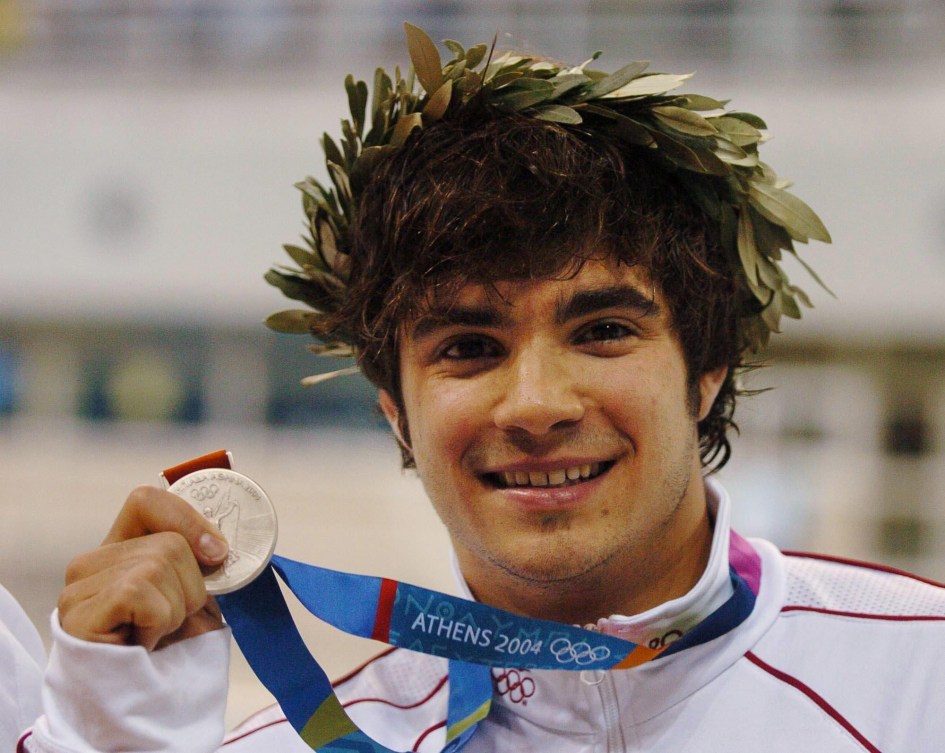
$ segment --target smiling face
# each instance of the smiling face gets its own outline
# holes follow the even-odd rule
[[[465,578],[479,600],[517,612],[567,621],[591,621],[610,613],[636,613],[684,593],[701,575],[711,538],[700,471],[696,421],[708,411],[725,371],[702,374],[693,400],[681,349],[664,299],[637,269],[606,260],[586,261],[576,274],[559,279],[500,282],[493,286],[469,285],[404,329],[401,336],[400,372],[404,417],[389,393],[381,392],[381,405],[395,430],[409,426],[409,444],[426,491],[449,532]]]

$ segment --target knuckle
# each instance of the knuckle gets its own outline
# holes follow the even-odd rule
[[[193,614],[205,606],[211,600],[208,596],[201,580],[193,586],[194,587],[187,589],[184,594],[184,603],[183,605],[187,615]]]
[[[70,585],[84,578],[88,570],[89,553],[84,553],[76,556],[67,563],[65,571],[64,578],[66,585]]]
[[[61,619],[67,615],[77,600],[77,598],[73,588],[68,586],[60,592],[57,601],[57,607]]]
[[[193,558],[189,542],[182,534],[175,532],[162,532],[153,536],[160,552],[169,562],[178,562]]]
[[[129,574],[113,583],[109,589],[108,599],[112,604],[129,605],[139,605],[145,603],[148,590],[146,585],[151,579],[136,577],[141,572],[134,574]]]
[[[166,558],[162,552],[158,551],[148,556],[140,558],[129,572],[130,579],[134,581],[145,581],[154,584],[162,582],[167,576],[173,567],[170,561]]]
[[[152,503],[154,497],[154,493],[159,490],[150,485],[139,485],[130,492],[126,500],[125,507],[134,510],[140,509]]]

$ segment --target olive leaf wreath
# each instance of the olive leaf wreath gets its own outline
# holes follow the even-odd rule
[[[298,267],[273,267],[264,278],[291,299],[305,303],[309,308],[280,311],[266,318],[267,327],[282,333],[315,334],[318,322],[337,309],[345,295],[350,245],[349,229],[355,218],[362,190],[380,158],[403,145],[410,134],[478,98],[490,107],[568,126],[579,126],[589,120],[629,144],[654,150],[702,209],[719,225],[722,242],[734,261],[752,309],[741,320],[742,343],[748,352],[758,352],[779,329],[781,317],[801,318],[801,306],[813,306],[807,294],[791,282],[781,265],[782,253],[793,255],[819,285],[830,292],[814,271],[798,256],[794,242],[831,241],[828,231],[814,211],[786,189],[792,184],[778,176],[757,154],[767,126],[758,115],[726,109],[728,102],[702,95],[672,93],[692,76],[647,72],[647,62],[633,62],[609,74],[587,68],[601,53],[574,67],[511,52],[492,59],[494,45],[478,44],[466,49],[453,39],[442,42],[453,56],[444,65],[436,45],[421,28],[404,23],[411,65],[405,77],[395,67],[393,80],[381,67],[376,70],[368,110],[368,86],[349,74],[345,80],[351,118],[342,120],[340,147],[326,132],[322,142],[331,183],[330,187],[309,176],[295,186],[301,190],[308,232],[304,246],[288,244],[283,247]],[[353,356],[353,344],[337,332],[309,348],[320,355]],[[353,367],[303,379],[307,385],[358,369]]]

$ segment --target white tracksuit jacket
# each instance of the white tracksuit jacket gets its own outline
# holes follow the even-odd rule
[[[934,753],[945,750],[945,587],[878,567],[812,556],[783,554],[766,541],[750,540],[761,559],[761,585],[752,614],[737,627],[715,639],[631,670],[596,673],[552,671],[496,670],[493,709],[463,752],[550,753],[640,751],[651,753],[856,753]],[[64,635],[54,621],[55,643],[44,690],[44,713],[19,748],[32,753],[82,753],[116,751],[173,751],[183,753],[302,753],[307,750],[276,706],[262,711],[228,735],[220,749],[226,685],[228,631],[217,631],[150,654],[139,648],[92,645]],[[392,649],[337,683],[337,691],[350,716],[369,734],[395,750],[439,751],[443,744],[447,692],[445,660]],[[711,559],[704,575],[690,593],[640,616],[604,619],[600,628],[644,640],[669,639],[686,630],[728,597],[728,502],[718,484],[707,483],[716,523]]]
[[[4,587],[0,585],[0,751],[6,752],[14,749],[23,730],[30,725],[40,712],[40,691],[46,657],[40,636],[20,606]]]

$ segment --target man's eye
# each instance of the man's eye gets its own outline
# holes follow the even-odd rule
[[[617,322],[608,321],[596,323],[586,328],[580,332],[576,340],[579,344],[623,339],[633,334],[632,330],[628,327]]]
[[[494,357],[499,354],[499,346],[494,342],[486,338],[470,337],[454,341],[442,350],[442,356],[448,359],[465,360]]]

